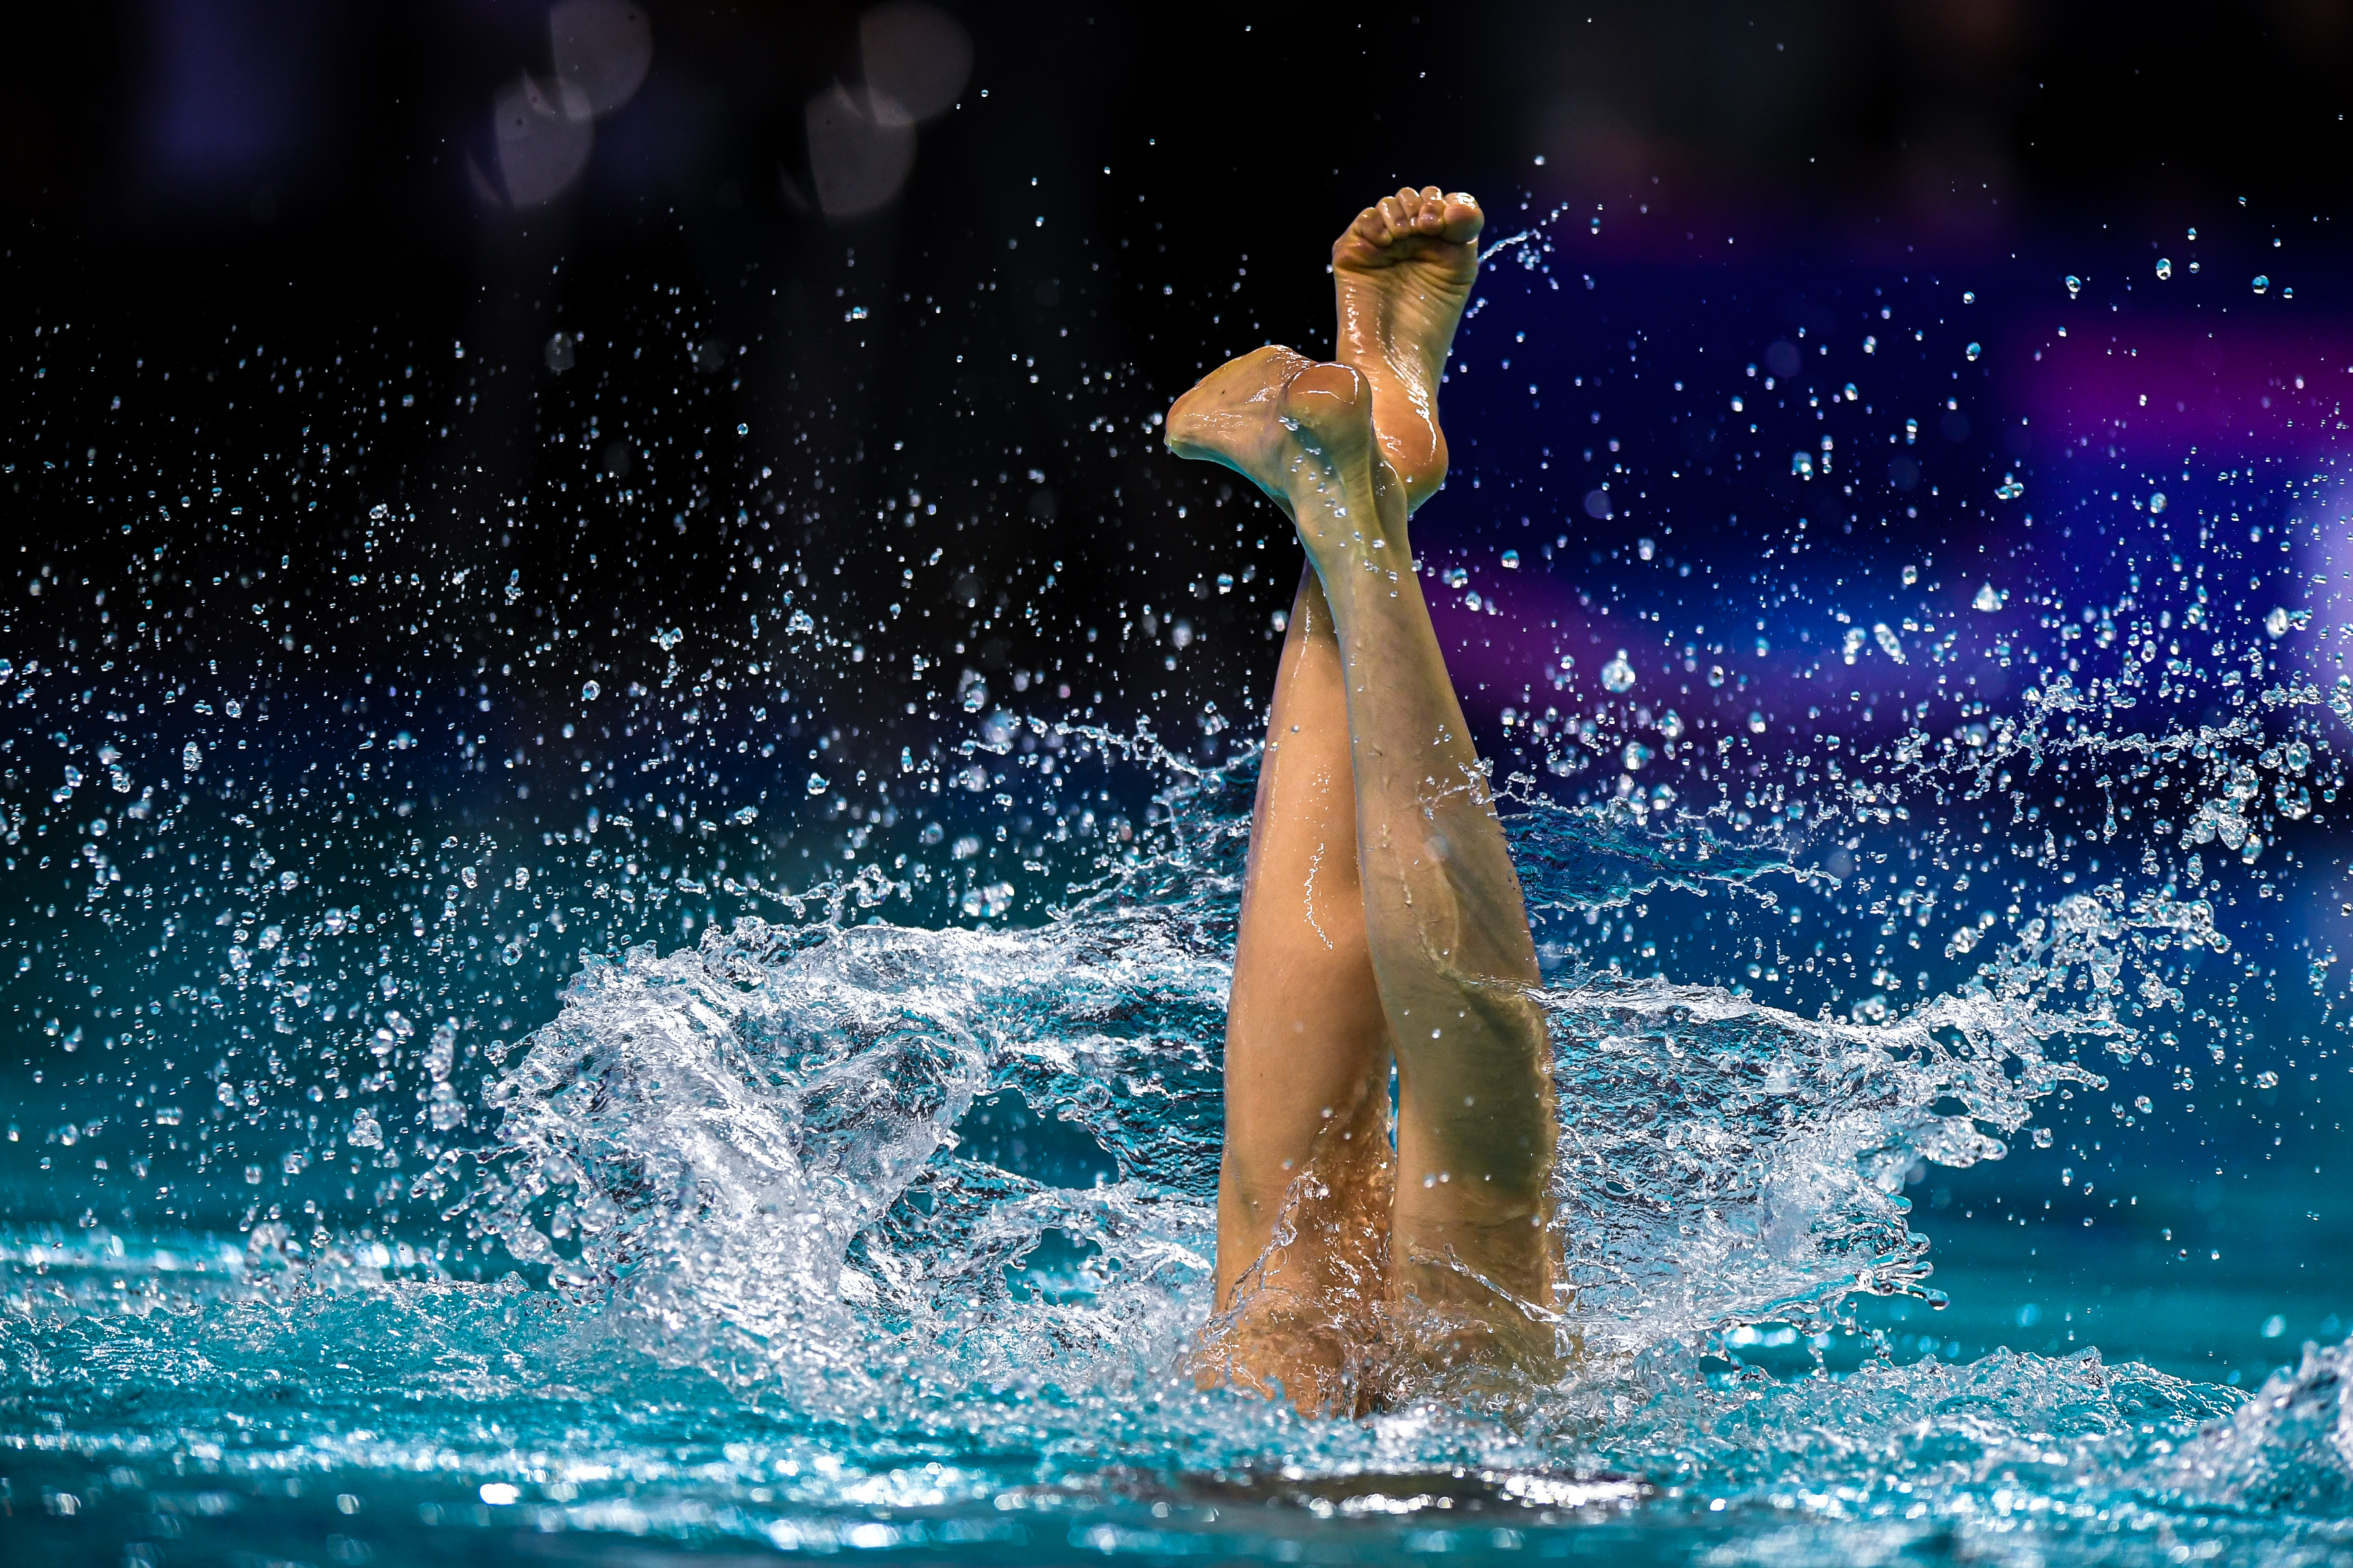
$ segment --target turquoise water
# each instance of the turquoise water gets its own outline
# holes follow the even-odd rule
[[[1440,626],[1504,791],[1544,962],[1565,1131],[1555,1221],[1585,1360],[1561,1384],[1460,1391],[1357,1423],[1193,1389],[1183,1357],[1208,1311],[1221,1028],[1269,628],[1214,618],[1223,590],[1099,619],[1173,670],[1196,635],[1240,650],[1224,694],[1155,727],[1090,714],[1081,669],[909,662],[795,554],[740,625],[633,620],[591,661],[565,635],[627,596],[448,563],[428,529],[385,505],[307,560],[250,550],[241,661],[142,649],[93,603],[18,636],[6,779],[15,1014],[0,1269],[0,1503],[24,1561],[393,1563],[810,1552],[934,1561],[1419,1561],[1435,1554],[1685,1562],[2315,1562],[2353,1553],[2339,1111],[2341,682],[2332,437],[2156,429],[2096,459],[2073,432],[2025,450],[1917,445],[1982,344],[1944,321],[1949,281],[1855,279],[1825,379],[1770,371],[1731,299],[1622,376],[1611,318],[1658,310],[1632,280],[1604,289],[1539,246],[1503,258],[1455,369],[1456,485],[1417,522]],[[2011,381],[1968,391],[1985,428],[2118,427],[2091,388],[2034,405],[2027,342],[2073,292],[1989,267]],[[319,674],[330,606],[386,637],[360,679]],[[1573,389],[1484,390],[1531,338]],[[144,611],[197,587],[134,557]],[[1643,418],[1652,446],[1552,465]],[[749,525],[698,550],[776,554]],[[1248,505],[1196,475],[1191,505]]]
[[[2325,1548],[2348,1477],[2337,1436],[2343,1351],[2317,1347],[2256,1396],[2168,1371],[2259,1302],[2196,1299],[2163,1273],[2087,1304],[2067,1336],[2012,1302],[2036,1287],[2013,1265],[1925,1279],[1926,1247],[1901,1195],[1911,1162],[1986,1160],[2063,1086],[2089,1089],[2118,1023],[2078,1004],[2052,957],[2098,975],[2134,939],[2200,923],[2169,909],[2108,925],[2063,901],[2073,946],[2018,942],[1984,983],[1879,1024],[1806,1018],[1727,993],[1561,961],[1553,1007],[1567,1130],[1559,1224],[1591,1359],[1576,1378],[1487,1409],[1418,1407],[1361,1423],[1311,1423],[1258,1402],[1194,1393],[1179,1363],[1208,1305],[1218,1056],[1245,769],[1176,791],[1172,847],[1055,921],[1011,931],[750,919],[665,954],[645,946],[575,976],[556,1016],[481,1076],[485,1139],[401,1168],[406,1203],[431,1205],[446,1246],[297,1234],[280,1219],[228,1236],[20,1228],[8,1247],[12,1506],[51,1548],[162,1542],[174,1560],[259,1550],[317,1560],[434,1561],[543,1539],[753,1545],[1017,1561],[1200,1554],[1271,1561],[1459,1552],[1856,1559],[1950,1552],[2088,1562],[2283,1542]],[[1753,892],[1762,864],[1634,828],[1623,814],[1535,809],[1518,821],[1534,889],[1599,878],[1604,898]],[[385,1169],[388,1155],[346,1133],[343,1160]]]

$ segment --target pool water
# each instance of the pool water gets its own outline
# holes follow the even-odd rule
[[[0,1288],[0,1508],[20,1561],[392,1563],[827,1552],[881,1561],[1494,1561],[2174,1563],[2353,1556],[2340,1004],[2343,571],[2332,400],[2289,381],[2330,342],[2281,328],[2257,380],[2176,397],[2188,317],[2119,289],[2105,314],[2015,259],[1957,279],[1894,267],[1798,279],[1693,261],[1616,271],[1574,255],[1583,231],[1539,225],[1496,253],[1450,377],[1456,478],[1415,525],[1440,631],[1500,784],[1541,947],[1564,1126],[1554,1220],[1579,1360],[1557,1384],[1493,1382],[1348,1422],[1194,1386],[1185,1355],[1209,1310],[1223,1013],[1264,676],[1159,726],[1108,722],[1057,672],[912,666],[905,713],[842,733],[902,636],[773,572],[744,628],[638,626],[636,673],[562,665],[564,601],[514,576],[391,572],[431,542],[382,507],[320,587],[458,630],[330,690],[299,660],[200,670],[81,631],[8,658],[23,722],[6,759],[21,1065],[11,1068]],[[1174,616],[1134,611],[1120,635],[1180,654]],[[487,657],[537,593],[549,602],[494,676]],[[1271,519],[1204,474],[1191,503]],[[1271,662],[1272,629],[1229,632]]]

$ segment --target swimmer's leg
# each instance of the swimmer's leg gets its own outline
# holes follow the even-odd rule
[[[1332,550],[1310,552],[1356,587],[1333,589],[1345,632],[1372,942],[1400,1055],[1395,1279],[1422,1300],[1473,1301],[1486,1289],[1430,1260],[1447,1256],[1520,1300],[1542,1305],[1546,1251],[1537,1226],[1555,1131],[1541,1015],[1514,987],[1537,976],[1524,902],[1409,562],[1403,521],[1442,484],[1449,457],[1437,407],[1440,377],[1478,270],[1476,241],[1484,219],[1473,197],[1432,187],[1401,190],[1362,211],[1332,248],[1338,324],[1335,358],[1366,376],[1379,463],[1371,482],[1395,475],[1404,505],[1380,495],[1386,546],[1371,550],[1354,528],[1336,531]],[[1483,1082],[1493,1117],[1482,1116]]]
[[[1376,528],[1335,530],[1312,552],[1332,601],[1346,671],[1368,939],[1397,1055],[1399,1081],[1391,1276],[1396,1293],[1451,1313],[1461,1326],[1453,1347],[1432,1347],[1441,1361],[1458,1352],[1480,1354],[1492,1333],[1521,1353],[1550,1354],[1553,1274],[1546,1198],[1557,1133],[1546,1016],[1528,991],[1541,980],[1525,905],[1487,781],[1443,661],[1410,559],[1401,497],[1382,507]]]
[[[1344,1415],[1361,1405],[1386,1281],[1391,1163],[1388,1131],[1390,1048],[1366,941],[1356,847],[1356,806],[1339,647],[1320,584],[1303,570],[1279,667],[1252,825],[1226,1038],[1226,1131],[1218,1205],[1218,1297],[1220,1311],[1235,1311],[1206,1375],[1262,1387],[1278,1380],[1300,1408]]]
[[[1368,384],[1359,374],[1270,347],[1228,363],[1177,403],[1167,422],[1171,449],[1223,461],[1286,500],[1333,611],[1345,678],[1367,944],[1401,1079],[1390,1270],[1392,1292],[1451,1316],[1461,1331],[1435,1353],[1477,1352],[1500,1337],[1516,1351],[1548,1352],[1552,1338],[1527,1309],[1549,1308],[1552,1271],[1544,1219],[1556,1132],[1544,1016],[1527,992],[1540,978],[1522,898],[1495,811],[1410,563],[1404,490],[1377,455]]]

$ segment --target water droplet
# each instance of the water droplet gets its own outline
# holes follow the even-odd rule
[[[2156,265],[2156,273],[2160,280],[2168,280],[2172,275],[2173,268],[2169,258],[2160,258]]]
[[[1767,727],[1767,721],[1760,710],[1752,710],[1746,721],[1748,731],[1754,734],[1764,734]]]
[[[2168,505],[2168,499],[2164,493],[2160,491],[2152,493],[2149,499],[2148,509],[2152,514],[2162,513]]]
[[[807,783],[807,792],[812,796],[822,795],[829,786],[828,781],[821,774],[812,772],[808,776]]]
[[[193,774],[200,771],[202,764],[202,753],[197,744],[192,741],[185,744],[182,755],[183,767],[185,773]]]
[[[1907,587],[1917,584],[1919,574],[1917,567],[1908,564],[1903,568],[1901,578],[1903,584]]]
[[[2270,280],[2266,275],[2257,274],[2253,280],[2253,291],[2258,294],[2265,293],[2268,289]]]
[[[594,701],[601,695],[600,684],[593,679],[584,683],[581,695],[584,701]]]
[[[2001,609],[2005,596],[1998,592],[1988,583],[1981,585],[1972,601],[1973,607],[1983,612],[1992,612]]]
[[[2064,282],[2071,299],[2076,298],[2082,286],[2082,281],[2077,276],[2070,275],[2065,278]]]
[[[369,1111],[362,1110],[354,1116],[345,1142],[354,1148],[376,1148],[382,1146],[381,1126]]]
[[[1792,454],[1790,473],[1794,476],[1810,479],[1815,472],[1811,455],[1801,450]]]
[[[2032,1133],[2032,1144],[2038,1148],[2051,1148],[2055,1139],[2052,1129],[2045,1127],[2037,1127]]]
[[[1647,563],[1653,560],[1657,552],[1656,542],[1649,538],[1642,538],[1637,540],[1637,552],[1641,560]]]
[[[1520,563],[1520,558],[1517,550],[1507,550],[1502,552],[1500,563],[1502,566],[1507,569],[1517,569]],[[1646,551],[1642,556],[1646,561],[1650,557]]]
[[[746,805],[739,808],[732,814],[731,819],[739,825],[748,825],[756,819],[758,814],[756,806]]]
[[[1966,356],[1968,361],[1974,362],[1980,358],[1982,348],[1980,343],[1973,342],[1967,345]]]
[[[1612,693],[1622,693],[1631,689],[1637,682],[1636,672],[1627,660],[1621,649],[1619,656],[1605,663],[1599,676],[1605,688]]]

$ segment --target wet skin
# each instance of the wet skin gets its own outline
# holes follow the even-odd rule
[[[1406,517],[1444,478],[1445,449],[1434,390],[1475,270],[1476,205],[1430,187],[1366,208],[1335,247],[1343,360],[1323,364],[1273,345],[1229,362],[1177,401],[1167,420],[1170,448],[1240,471],[1292,516],[1308,555],[1278,675],[1255,813],[1227,1037],[1227,1131],[1218,1208],[1219,1309],[1203,1378],[1283,1393],[1305,1410],[1359,1411],[1409,1388],[1418,1372],[1468,1362],[1550,1359],[1553,1264],[1542,1221],[1556,1131],[1533,942],[1499,824],[1411,566]],[[1399,1079],[1393,1152],[1387,1089],[1392,1062]]]

